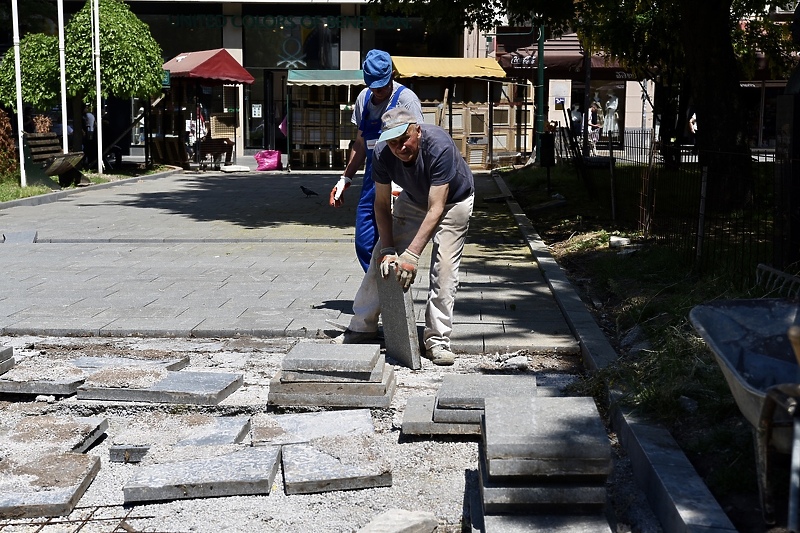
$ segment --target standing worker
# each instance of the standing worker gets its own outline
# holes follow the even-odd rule
[[[392,73],[392,60],[387,52],[373,49],[368,52],[362,66],[364,79],[367,86],[357,97],[352,115],[351,122],[358,126],[358,134],[353,147],[352,155],[341,177],[330,193],[330,206],[339,207],[343,206],[342,193],[350,186],[351,180],[363,163],[365,167],[361,196],[356,210],[355,239],[356,254],[363,269],[366,273],[377,237],[374,209],[375,190],[372,175],[372,154],[381,131],[381,117],[387,111],[396,107],[402,107],[408,109],[419,123],[423,122],[420,100],[414,92],[393,80]]]
[[[375,214],[380,238],[373,252],[368,270],[355,296],[353,305],[354,315],[347,330],[333,342],[349,344],[372,342],[377,335],[380,306],[377,275],[395,277],[406,292],[416,278],[419,258],[429,241],[433,240],[424,334],[425,356],[440,366],[453,365],[455,357],[450,346],[455,298],[459,280],[459,268],[474,202],[474,179],[470,169],[448,132],[438,126],[420,123],[412,113],[403,108],[396,108],[383,115],[383,131],[374,155],[373,166],[376,193]],[[392,205],[392,181],[404,189]]]

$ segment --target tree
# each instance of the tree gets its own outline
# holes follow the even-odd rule
[[[746,172],[750,160],[745,131],[744,115],[741,111],[740,81],[753,75],[759,51],[763,53],[776,78],[785,77],[791,64],[790,53],[794,48],[788,37],[788,28],[770,19],[770,6],[788,7],[791,3],[762,0],[679,0],[672,2],[655,2],[651,0],[492,0],[488,3],[481,0],[380,0],[381,8],[409,12],[416,9],[432,25],[460,24],[470,28],[474,25],[485,30],[504,24],[503,17],[508,17],[508,25],[547,25],[554,34],[571,28],[577,31],[585,47],[591,51],[603,50],[630,69],[656,80],[664,89],[679,86],[690,97],[681,99],[683,106],[690,98],[697,113],[701,135],[698,140],[702,152],[726,154],[707,161],[713,200],[721,204],[729,204],[747,196],[741,179],[729,184],[731,168]],[[674,118],[680,116],[671,104],[678,98],[667,98],[656,111],[662,118],[662,134],[672,136],[686,125]]]
[[[37,33],[27,35],[20,40],[20,58],[22,75],[22,96],[24,102],[36,109],[47,109],[57,102],[60,94],[59,82],[58,41],[56,37]],[[0,104],[12,110],[16,110],[15,59],[13,47],[5,54],[0,62]]]

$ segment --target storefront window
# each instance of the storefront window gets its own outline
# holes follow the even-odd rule
[[[222,28],[219,23],[211,24],[210,21],[219,20],[217,16],[211,15],[188,17],[170,14],[142,14],[137,16],[148,25],[154,38],[162,48],[162,55],[165,61],[171,59],[181,53],[222,48]]]

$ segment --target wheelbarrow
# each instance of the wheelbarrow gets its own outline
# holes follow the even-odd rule
[[[740,411],[754,429],[757,474],[763,517],[767,524],[775,524],[774,506],[769,471],[771,450],[791,455],[791,473],[788,524],[790,531],[798,533],[800,526],[800,409],[797,404],[800,399],[800,365],[800,302],[784,299],[742,299],[713,302],[694,307],[689,314],[691,323],[710,348],[723,374]]]

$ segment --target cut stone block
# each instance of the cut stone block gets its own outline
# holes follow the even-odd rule
[[[99,471],[100,467],[100,459],[95,456],[76,453],[54,453],[38,457],[27,463],[16,464],[13,456],[3,459],[4,467],[2,479],[0,483],[0,519],[65,516],[71,513]],[[53,477],[57,472],[57,480]]]
[[[10,357],[0,360],[0,375],[4,374],[11,369],[15,365],[15,361],[14,357]]]
[[[3,243],[8,244],[18,244],[35,243],[38,236],[38,232],[34,230],[27,231],[15,231],[3,232]]]
[[[236,444],[241,443],[251,430],[250,416],[234,416],[232,417],[213,417],[211,424],[205,425],[192,432],[192,435],[177,442],[175,446],[194,446],[215,445]]]
[[[141,469],[123,487],[124,503],[242,495],[269,494],[273,482],[277,472],[280,455],[280,446],[266,446],[264,447],[248,447],[230,454],[212,458],[151,465]]]
[[[390,509],[374,518],[366,525],[357,531],[357,533],[434,533],[438,527],[438,520],[434,514],[430,512],[418,511],[409,511],[402,509]]]
[[[426,397],[416,396],[408,398],[404,412],[402,427],[402,433],[406,435],[480,435],[480,424],[446,423],[433,422],[433,415],[435,398],[430,396]]]
[[[282,456],[285,492],[289,494],[304,494],[344,490],[392,486],[391,465],[383,458],[378,444],[369,434],[358,436],[347,436],[323,437],[304,444],[283,445]]]
[[[592,483],[582,483],[550,481],[543,477],[534,480],[526,476],[493,477],[487,474],[485,456],[481,452],[479,462],[479,479],[484,515],[499,513],[531,513],[534,508],[552,513],[557,509],[583,513],[600,511],[606,500],[606,488],[603,478]]]
[[[378,290],[383,326],[384,337],[387,356],[414,370],[421,368],[421,356],[419,336],[418,336],[411,291],[404,292],[394,276],[384,279],[378,274]]]
[[[216,405],[227,397],[241,386],[243,382],[243,374],[238,374],[207,372],[165,371],[164,377],[149,386],[141,388],[130,388],[122,383],[118,386],[98,386],[97,382],[90,381],[94,375],[85,383],[78,388],[77,395],[78,399],[113,401],[124,401],[204,405]]]
[[[442,409],[483,409],[485,397],[501,395],[511,397],[531,397],[536,395],[536,376],[532,374],[504,375],[469,374],[445,374],[437,394],[437,408]]]
[[[381,353],[374,368],[370,373],[364,372],[344,372],[322,371],[289,371],[285,369],[281,371],[281,383],[300,383],[315,382],[338,383],[356,383],[365,382],[378,383],[382,381],[385,363],[385,356]]]
[[[612,530],[606,518],[602,515],[505,515],[488,515],[484,517],[484,533],[611,533]]]
[[[381,396],[385,394],[388,382],[394,379],[394,368],[389,365],[384,365],[381,381],[377,383],[365,382],[336,382],[332,383],[318,382],[308,382],[294,383],[282,381],[282,371],[278,371],[270,382],[269,389],[270,393],[283,394],[357,395],[374,396]]]
[[[3,362],[9,360],[13,358],[13,347],[9,346],[2,346],[4,347],[0,347],[0,362]]]
[[[132,463],[137,463],[141,461],[150,449],[150,445],[129,445],[121,444],[119,445],[111,445],[109,448],[109,459],[111,462]]]
[[[39,395],[67,396],[75,394],[79,386],[84,383],[84,377],[51,381],[19,381],[7,379],[0,379],[0,394]]]
[[[607,476],[611,467],[611,452],[607,434],[593,399],[589,397],[554,397],[518,398],[486,398],[486,407],[483,422],[483,438],[489,475],[496,476],[532,475],[551,476],[594,475]]]
[[[96,443],[109,427],[107,419],[99,417],[77,417],[66,415],[61,416],[49,415],[37,415],[22,418],[8,428],[8,436],[7,443],[12,449],[16,446],[21,446],[27,449],[36,448],[51,452],[68,452],[83,453]]]
[[[371,374],[375,368],[380,352],[379,344],[329,344],[305,343],[301,342],[293,347],[284,358],[282,365],[283,371],[333,373],[364,373]]]
[[[433,421],[439,423],[449,423],[472,424],[480,425],[483,409],[442,409],[435,406],[433,412]]]
[[[364,407],[385,408],[390,406],[396,387],[396,380],[393,372],[385,372],[381,386],[385,388],[385,393],[381,395],[347,394],[330,394],[314,392],[298,393],[278,393],[270,391],[268,395],[268,404],[272,405],[293,406],[349,407]]]
[[[261,413],[254,415],[251,421],[251,437],[253,446],[302,443],[325,436],[353,436],[374,433],[374,427],[370,411],[367,408],[341,411],[329,411],[275,415]]]
[[[190,362],[189,356],[173,359],[144,359],[121,357],[111,357],[107,358],[103,357],[82,356],[73,360],[72,364],[81,369],[89,372],[107,368],[126,367],[160,367],[166,370],[171,370],[175,371],[180,370],[188,366]]]

